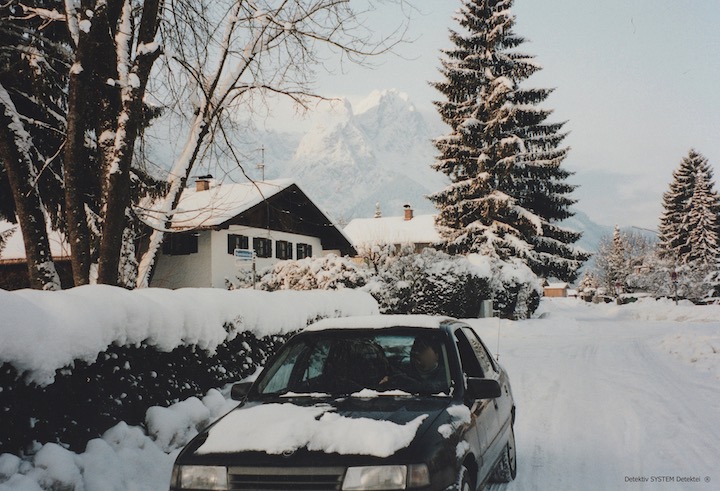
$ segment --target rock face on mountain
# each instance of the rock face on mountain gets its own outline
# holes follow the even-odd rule
[[[404,94],[395,90],[375,91],[354,107],[347,101],[335,108],[332,115],[321,123],[317,123],[305,132],[290,157],[273,170],[273,175],[280,177],[292,177],[326,211],[337,220],[343,222],[354,218],[372,216],[378,202],[385,214],[401,214],[403,205],[411,204],[419,214],[435,212],[434,206],[425,196],[445,187],[445,177],[430,168],[435,151],[431,141],[434,136],[422,116]]]

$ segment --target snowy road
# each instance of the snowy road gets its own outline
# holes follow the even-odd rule
[[[518,478],[510,484],[490,486],[490,490],[720,490],[720,381],[714,373],[706,372],[669,354],[662,341],[670,336],[681,340],[683,330],[704,332],[711,338],[720,334],[720,322],[650,322],[628,318],[617,305],[578,307],[578,302],[563,299],[553,302],[544,318],[515,323],[495,320],[478,320],[475,325],[491,350],[496,352],[498,343],[498,323],[502,322],[500,342],[500,361],[509,371],[518,408],[516,435],[518,447]]]

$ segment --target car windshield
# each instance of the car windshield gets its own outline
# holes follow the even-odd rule
[[[283,347],[278,357],[258,381],[258,391],[260,395],[281,394],[350,394],[366,389],[382,392],[399,391],[414,394],[450,394],[451,380],[446,347],[439,332],[416,329],[393,332],[353,331],[329,331],[312,333],[307,336],[300,336]]]

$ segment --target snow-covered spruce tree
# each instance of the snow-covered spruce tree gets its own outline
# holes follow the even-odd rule
[[[720,257],[720,240],[718,234],[718,211],[720,211],[720,199],[713,189],[713,183],[709,180],[707,171],[698,170],[695,177],[695,185],[690,199],[688,212],[683,218],[683,226],[688,232],[687,254],[684,259],[687,263],[694,263],[714,267]]]
[[[619,227],[615,226],[613,233],[612,244],[607,259],[607,268],[605,277],[608,288],[612,291],[617,291],[624,288],[625,280],[631,272],[629,265],[629,260],[624,238],[620,231]]]
[[[713,189],[713,172],[706,158],[692,148],[673,173],[673,177],[668,190],[663,195],[663,213],[660,220],[659,231],[659,250],[662,257],[670,258],[678,264],[686,263],[698,253],[692,253],[693,241],[689,238],[692,231],[690,227],[700,223],[701,219],[706,213],[715,214],[715,228],[714,233],[716,240],[718,235],[717,216],[720,211],[717,194]],[[694,199],[699,175],[701,180],[701,187]],[[702,233],[714,234],[712,230],[705,231],[694,231],[695,236]],[[704,217],[705,226],[711,226]]]
[[[513,32],[514,18],[511,14],[512,0],[464,0],[457,18],[463,32],[452,31],[450,38],[455,47],[444,51],[441,73],[446,80],[432,84],[447,100],[434,102],[441,117],[451,129],[450,133],[434,140],[440,153],[432,167],[450,177],[451,185],[429,197],[439,210],[437,225],[447,251],[454,253],[476,252],[504,259],[521,258],[538,276],[573,281],[582,262],[589,256],[572,246],[582,235],[558,226],[558,222],[573,215],[569,208],[575,201],[569,196],[575,187],[565,181],[572,174],[560,167],[569,150],[560,146],[566,134],[561,133],[563,123],[546,123],[551,111],[537,107],[552,93],[547,89],[524,89],[519,85],[540,68],[531,57],[516,50],[525,40]]]

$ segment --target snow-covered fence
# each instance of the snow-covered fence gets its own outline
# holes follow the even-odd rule
[[[132,291],[106,286],[86,286],[58,292],[27,290],[0,293],[0,409],[4,420],[14,422],[0,435],[0,452],[22,453],[31,442],[60,441],[78,449],[119,421],[140,425],[149,407],[168,405],[252,374],[290,334],[319,318],[378,313],[377,303],[369,294],[353,290],[335,291],[285,291],[272,293],[248,290],[188,289],[177,290],[145,289]]]

